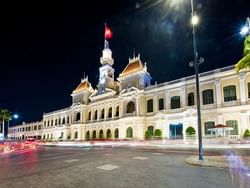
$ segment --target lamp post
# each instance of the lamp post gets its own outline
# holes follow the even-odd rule
[[[10,122],[12,119],[13,116],[14,119],[18,119],[19,117],[19,115],[18,114],[14,114],[14,115],[9,118],[8,121],[7,134],[8,136],[9,126]]]
[[[202,140],[201,121],[200,101],[199,82],[199,70],[198,68],[200,64],[204,62],[204,59],[202,58],[201,57],[198,61],[198,54],[196,38],[196,25],[197,25],[199,21],[199,17],[195,14],[194,9],[193,0],[191,0],[191,17],[192,31],[193,41],[193,45],[194,61],[190,62],[189,65],[190,67],[194,67],[195,69],[196,90],[197,109],[197,117],[198,133],[199,151],[199,160],[203,160],[203,153]]]
[[[245,26],[242,28],[240,33],[242,36],[246,36],[246,35],[250,34],[250,18],[248,17],[247,17]]]

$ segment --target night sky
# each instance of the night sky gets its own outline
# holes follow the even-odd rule
[[[112,28],[113,37],[110,41],[110,47],[113,53],[115,73],[116,78],[128,62],[128,58],[133,56],[133,52],[140,53],[142,62],[147,62],[148,70],[153,79],[152,83],[159,83],[194,74],[194,70],[187,65],[193,58],[192,34],[190,23],[190,1],[186,0],[177,6],[166,0],[148,0],[100,1],[90,0],[88,6],[84,0],[78,2],[74,1],[11,1],[1,2],[0,31],[0,59],[1,63],[0,82],[0,108],[7,108],[14,113],[18,113],[20,117],[18,121],[12,122],[14,124],[24,121],[28,122],[42,119],[43,112],[58,110],[71,105],[71,93],[76,88],[84,74],[88,76],[92,86],[96,87],[100,65],[99,61],[103,47],[103,35],[105,22]],[[250,16],[250,0],[194,0],[196,12],[201,16],[201,21],[197,29],[198,47],[199,55],[205,58],[205,63],[200,66],[200,72],[235,64],[242,56],[242,48],[244,39],[239,35],[240,28],[244,25],[247,16]]]

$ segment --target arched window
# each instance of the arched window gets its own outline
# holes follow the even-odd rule
[[[209,90],[205,90],[202,92],[203,100],[203,105],[209,104],[213,104],[214,103],[213,94],[213,90],[211,89],[207,89]]]
[[[94,130],[92,136],[93,139],[96,139],[96,130]]]
[[[171,97],[171,109],[175,109],[180,108],[180,96],[175,96]]]
[[[62,124],[65,124],[65,118],[62,119]]]
[[[224,98],[224,102],[233,101],[235,101],[237,99],[236,94],[236,86],[234,85],[230,85],[228,86],[227,86],[223,88]]]
[[[133,113],[135,110],[135,103],[131,101],[127,104],[127,113]]]
[[[101,115],[100,119],[104,119],[104,109],[101,110]]]
[[[188,93],[188,106],[193,106],[194,104],[194,93],[192,92],[190,93]]]
[[[119,138],[119,131],[117,127],[114,132],[115,138]]]
[[[80,121],[80,117],[81,115],[79,111],[76,115],[76,121]]]
[[[58,123],[60,126],[61,122],[61,119],[59,117],[59,121]]]
[[[55,125],[57,125],[57,118],[55,121]]]
[[[88,116],[88,120],[91,120],[91,111],[89,111]]]
[[[112,107],[110,107],[108,111],[108,117],[111,118],[112,116]]]
[[[164,98],[161,98],[159,99],[159,103],[158,106],[159,104],[158,109],[160,110],[164,110]]]
[[[126,137],[129,138],[133,138],[133,130],[130,126],[128,129],[127,127],[126,133]]]
[[[117,106],[116,109],[116,116],[119,116],[119,106]]]
[[[89,140],[90,138],[90,133],[91,132],[87,131],[86,136],[86,140]]]
[[[51,126],[53,126],[53,120],[51,120]]]
[[[78,132],[76,130],[74,137],[76,140],[78,137]]]
[[[97,112],[98,114],[97,110],[95,110],[94,119],[97,120]]]
[[[53,139],[53,134],[51,134],[51,139]]]
[[[148,113],[153,112],[153,99],[149,99],[148,101],[147,99],[147,111]]]
[[[99,132],[99,138],[102,139],[104,137],[102,128]]]
[[[250,98],[250,82],[247,83],[248,89],[248,98]]]
[[[106,135],[107,140],[108,139],[111,138],[111,131],[112,130],[108,129]]]
[[[70,120],[69,116],[67,116],[67,124],[69,124],[69,120]]]

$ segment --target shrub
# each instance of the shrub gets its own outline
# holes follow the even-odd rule
[[[148,130],[145,132],[145,138],[147,138],[147,139],[151,137],[151,136]]]
[[[154,133],[154,136],[157,137],[161,137],[162,135],[162,131],[160,129],[156,129]]]
[[[250,137],[250,133],[249,129],[246,129],[243,135],[243,138],[247,138]]]
[[[192,127],[188,127],[186,130],[186,134],[189,135],[194,135],[195,133],[195,129]]]

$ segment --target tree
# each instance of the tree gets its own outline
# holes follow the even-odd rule
[[[244,44],[243,57],[242,59],[238,61],[238,62],[235,66],[236,70],[239,71],[242,69],[246,68],[250,68],[250,33],[248,30],[247,36],[245,38]],[[249,28],[250,28],[250,20],[248,17],[247,20],[246,26]]]
[[[4,134],[5,126],[4,128],[5,121],[10,121],[12,116],[11,112],[7,109],[0,109],[0,120],[2,123],[2,132],[4,136]]]

